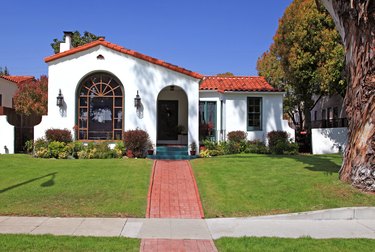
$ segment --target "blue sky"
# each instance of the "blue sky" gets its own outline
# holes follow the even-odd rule
[[[174,0],[136,0],[132,1],[124,0],[65,0],[61,1],[39,0],[13,0],[2,1],[0,20],[1,27],[0,40],[0,67],[7,66],[12,75],[32,75],[38,77],[43,74],[47,74],[47,66],[44,62],[44,57],[54,54],[50,44],[54,38],[62,39],[63,31],[89,31],[97,35],[105,36],[108,41],[205,75],[214,75],[228,71],[238,75],[257,75],[256,66],[257,58],[268,49],[277,28],[278,22],[286,8],[293,0],[233,0],[229,1],[197,0],[182,1]]]

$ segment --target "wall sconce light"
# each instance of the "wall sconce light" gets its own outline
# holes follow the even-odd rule
[[[137,89],[137,94],[135,98],[134,99],[134,105],[138,110],[141,105],[141,99],[139,95],[139,91]]]
[[[61,89],[59,89],[59,93],[57,97],[57,106],[61,108],[63,106],[64,100],[63,96],[61,92]]]

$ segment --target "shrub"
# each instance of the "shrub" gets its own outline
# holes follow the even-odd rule
[[[298,153],[298,148],[299,148],[298,144],[290,142],[288,139],[288,136],[287,132],[283,131],[273,131],[268,133],[269,147],[271,153],[276,154],[288,154],[293,155]]]
[[[25,142],[24,151],[25,149],[26,153],[30,153],[29,154],[33,152],[34,145],[34,141],[33,140],[29,140]]]
[[[34,155],[35,157],[40,158],[50,158],[50,150],[49,152],[48,148],[44,147],[42,147],[38,148],[36,151],[35,149]]]
[[[46,139],[44,138],[37,138],[39,139],[35,140],[34,145],[34,150],[37,151],[41,148],[42,148],[42,147],[47,149],[48,147],[48,143]]]
[[[233,142],[238,142],[236,143],[240,142],[248,140],[247,139],[247,133],[243,131],[232,131],[227,134],[228,141]]]
[[[204,150],[200,150],[199,155],[200,157],[205,158],[210,157],[209,150],[207,149],[202,149]]]
[[[74,158],[78,158],[78,152],[79,152],[84,149],[84,147],[83,143],[78,141],[73,141],[75,142],[68,143],[65,148],[66,148],[66,150],[69,154],[69,156],[72,156]]]
[[[59,158],[59,154],[62,152],[64,152],[64,149],[66,145],[64,142],[63,142],[54,141],[50,142],[48,146],[48,150],[50,151],[50,156],[54,158]]]
[[[70,130],[66,129],[48,129],[45,134],[46,136],[47,141],[51,142],[54,141],[62,142],[67,143],[72,142],[72,136]]]
[[[124,144],[125,148],[129,151],[130,150],[134,156],[135,157],[144,157],[146,152],[148,141],[149,143],[149,136],[147,132],[143,130],[137,129],[135,130],[130,130],[125,132],[124,135]]]
[[[213,141],[206,139],[207,140],[203,140],[202,143],[206,149],[212,150],[216,150],[216,149],[220,148],[219,143],[215,141]]]
[[[220,149],[219,149],[215,150],[208,150],[209,157],[210,156],[217,156],[226,154],[224,152],[224,150]]]
[[[237,154],[241,152],[241,142],[229,141],[226,146],[226,153],[229,154]]]
[[[269,153],[269,151],[267,147],[264,142],[263,142],[259,140],[254,140],[252,141],[247,141],[246,146],[244,152],[246,153],[250,153],[265,154]]]
[[[98,142],[100,143],[96,143],[94,148],[95,150],[95,152],[93,154],[94,157],[92,158],[105,159],[112,158],[116,156],[115,151],[111,149],[110,148],[108,143],[106,142]]]
[[[267,134],[268,139],[268,145],[270,149],[273,149],[276,145],[278,142],[282,142],[286,143],[288,140],[288,136],[287,132],[283,131],[272,131]]]
[[[114,148],[115,153],[117,158],[119,158],[123,157],[124,153],[125,155],[125,149],[126,151],[124,143],[121,141],[122,142],[117,142]]]
[[[298,143],[293,142],[289,142],[288,144],[288,148],[285,152],[284,150],[284,154],[291,155],[297,155],[299,151],[299,147]]]

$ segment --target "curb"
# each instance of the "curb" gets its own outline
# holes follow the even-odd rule
[[[260,216],[246,217],[240,217],[218,218],[212,218],[208,220],[223,219],[249,219],[253,220],[257,219],[262,220],[366,220],[370,219],[371,220],[375,220],[375,207],[348,207],[346,208],[340,208],[328,209],[313,211],[302,212],[285,214],[273,215]]]

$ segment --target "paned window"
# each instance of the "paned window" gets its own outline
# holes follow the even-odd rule
[[[106,73],[96,73],[83,80],[78,90],[77,102],[78,106],[78,126],[78,132],[77,136],[79,140],[122,140],[123,126],[124,102],[124,97],[121,83],[112,76]]]
[[[248,97],[247,100],[247,130],[250,131],[258,130],[262,130],[262,98],[260,97]]]

